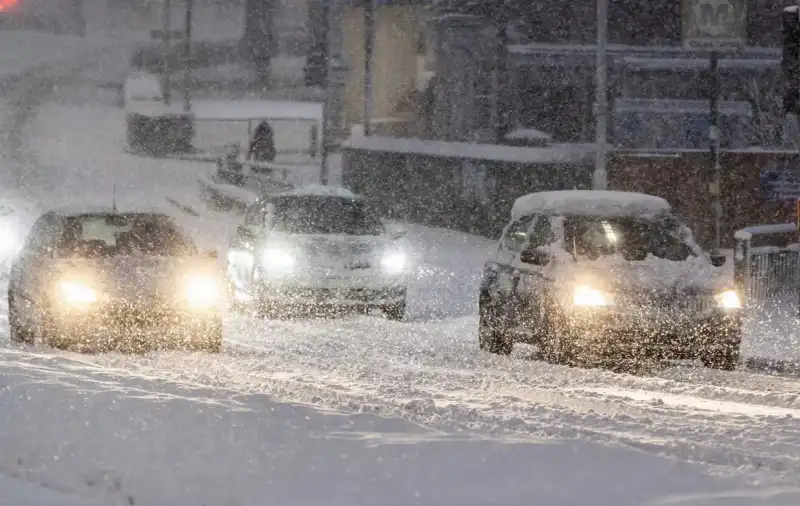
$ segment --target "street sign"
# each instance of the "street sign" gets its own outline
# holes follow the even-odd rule
[[[715,51],[738,48],[746,44],[747,29],[746,20],[746,0],[683,0],[682,11],[682,21],[683,43],[685,47],[695,49],[706,49]]]

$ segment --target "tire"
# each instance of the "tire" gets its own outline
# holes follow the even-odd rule
[[[567,365],[571,366],[577,363],[576,358],[575,339],[572,333],[565,323],[564,319],[555,307],[551,306],[547,312],[543,322],[542,337],[540,345],[540,350],[544,360],[549,363],[560,365]]]
[[[714,332],[711,332],[705,348],[701,353],[699,358],[704,367],[726,371],[734,371],[739,362],[740,356],[741,335],[739,326],[731,328],[723,326]]]
[[[403,301],[393,304],[385,306],[382,309],[388,319],[394,321],[401,321],[404,319],[406,310],[406,301],[404,298]]]
[[[498,328],[500,324],[495,314],[490,297],[482,296],[479,305],[479,326],[478,330],[479,344],[479,348],[494,354],[503,355],[510,355],[513,349],[513,342],[503,331]]]
[[[10,336],[10,340],[13,342],[28,344],[34,344],[34,333],[29,329],[23,326],[19,319],[14,303],[13,295],[9,292],[8,297],[8,312]]]
[[[195,351],[204,351],[210,353],[219,353],[222,351],[223,343],[223,328],[221,320],[208,325],[208,328],[200,332],[197,336],[195,340],[191,341],[190,348]]]

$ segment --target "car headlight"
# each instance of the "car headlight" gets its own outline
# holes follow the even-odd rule
[[[99,292],[82,282],[76,281],[62,281],[59,285],[59,293],[62,301],[72,305],[93,304],[99,300]]]
[[[386,271],[393,274],[402,272],[405,268],[406,264],[406,255],[400,252],[385,253],[381,260],[381,267]]]
[[[737,293],[733,290],[728,290],[718,294],[714,297],[718,307],[724,309],[737,309],[741,308],[741,302],[740,298]]]
[[[189,279],[185,286],[185,293],[186,299],[190,306],[197,308],[207,308],[216,305],[220,299],[221,293],[220,286],[216,279],[210,276],[197,276]]]
[[[613,303],[610,295],[602,292],[589,286],[578,286],[573,293],[573,305],[580,307],[603,307],[612,305]]]
[[[295,257],[288,251],[284,249],[274,248],[269,248],[264,250],[261,256],[261,261],[263,265],[270,269],[275,269],[279,271],[283,271],[291,269],[295,263]]]

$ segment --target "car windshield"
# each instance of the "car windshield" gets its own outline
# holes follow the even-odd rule
[[[276,199],[273,203],[273,210],[272,229],[276,231],[297,234],[334,234],[357,235],[379,235],[384,233],[384,229],[376,213],[364,202],[351,199],[312,196],[314,197],[291,197]]]
[[[627,261],[642,261],[649,255],[668,260],[679,261],[685,260],[695,255],[691,248],[680,238],[676,227],[671,227],[666,223],[646,219],[590,217],[568,217],[565,222],[565,247],[577,258],[595,259],[608,255],[621,254]]]
[[[163,216],[150,214],[91,214],[66,218],[64,227],[58,239],[56,247],[57,255],[63,257],[107,257],[120,255],[139,256],[182,256],[194,253],[196,249],[191,240],[178,230],[171,220]]]

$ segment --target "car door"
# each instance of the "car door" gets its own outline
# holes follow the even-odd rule
[[[31,326],[35,317],[35,312],[41,304],[44,296],[43,290],[46,279],[48,265],[51,261],[58,227],[58,218],[52,214],[45,214],[34,223],[11,274],[11,281],[13,288],[17,313],[25,325]]]
[[[533,338],[537,337],[540,328],[544,307],[544,293],[547,288],[546,272],[548,264],[542,265],[525,260],[521,253],[516,255],[512,261],[512,277],[517,280],[510,298],[514,301],[509,305],[516,309],[514,325],[521,333],[527,334]],[[529,231],[527,241],[522,250],[536,250],[543,251],[554,242],[555,236],[551,217],[546,215],[536,215]]]
[[[486,265],[484,276],[486,288],[496,309],[496,315],[505,322],[510,316],[513,320],[514,308],[508,305],[513,302],[512,298],[517,280],[514,270],[514,259],[522,250],[528,239],[528,231],[533,220],[533,216],[526,216],[513,221],[506,229],[498,244],[497,250],[493,254]]]
[[[237,230],[235,236],[229,249],[226,269],[229,277],[236,289],[247,293],[251,292],[254,270],[258,259],[259,247],[263,237],[265,221],[265,203],[257,202],[247,209],[244,222]]]

